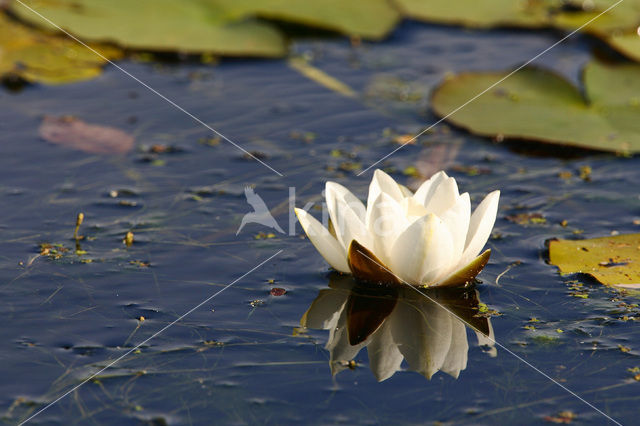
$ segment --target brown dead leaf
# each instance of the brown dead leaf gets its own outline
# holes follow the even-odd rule
[[[124,154],[128,152],[132,149],[134,142],[134,138],[125,132],[116,128],[92,124],[89,124],[77,118],[69,116],[58,117],[52,116],[45,116],[39,128],[39,135],[45,140],[52,143],[94,154]]]
[[[544,419],[547,422],[559,424],[569,424],[573,422],[577,418],[576,414],[570,411],[563,411],[553,416],[545,416]]]
[[[286,290],[283,288],[275,287],[270,290],[270,294],[273,296],[283,296],[285,293],[286,295]]]
[[[409,144],[414,145],[416,144],[416,139],[417,139],[416,135],[410,134],[403,134],[401,135],[396,135],[392,140],[392,142],[401,145],[405,145]]]

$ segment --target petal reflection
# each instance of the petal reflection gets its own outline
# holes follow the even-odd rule
[[[439,370],[456,378],[467,367],[468,353],[467,327],[476,333],[479,345],[487,347],[490,356],[497,356],[490,318],[478,315],[478,293],[475,289],[447,288],[417,290],[408,286],[386,285],[375,286],[361,285],[349,276],[333,274],[329,283],[330,288],[321,290],[301,320],[301,326],[330,330],[326,348],[330,353],[331,370],[334,375],[345,369],[358,354],[362,348],[367,347],[370,368],[378,381],[386,380],[402,368],[403,359],[409,370],[418,372],[429,379]]]

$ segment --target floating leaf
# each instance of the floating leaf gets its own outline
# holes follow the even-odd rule
[[[640,14],[640,0],[625,0],[616,4],[617,0],[537,0],[533,1],[495,0],[429,0],[394,0],[405,16],[429,22],[460,25],[473,28],[518,27],[531,28],[552,27],[570,31],[578,29],[598,37],[618,51],[636,61],[640,61],[640,41],[636,31]]]
[[[420,0],[395,0],[406,16],[431,22],[465,25],[471,27],[486,28],[502,26],[513,26],[536,27],[544,26],[549,24],[549,10],[557,1],[550,0],[528,1],[500,0],[432,0],[428,1]]]
[[[86,41],[115,42],[127,48],[155,50],[176,50],[189,53],[207,52],[228,55],[251,55],[273,57],[283,56],[286,52],[285,42],[279,31],[269,24],[246,19],[232,14],[214,0],[108,0],[22,0],[30,7],[57,25]],[[51,30],[57,29],[20,3],[12,2],[9,9],[20,18],[34,25]]]
[[[126,153],[132,149],[134,142],[134,138],[130,135],[121,130],[115,128],[97,125],[89,124],[75,117],[59,117],[45,116],[40,126],[39,131],[40,136],[47,141],[50,142],[90,153],[101,154],[122,154]]]
[[[626,0],[619,2],[616,0],[589,0],[589,4],[583,0],[570,0],[565,3],[565,8],[557,8],[549,17],[554,26],[570,30],[576,29],[584,26],[584,31],[602,37],[637,27],[638,23],[637,17],[640,15],[640,0]]]
[[[264,18],[292,22],[340,32],[345,34],[359,36],[370,39],[380,39],[387,35],[395,26],[399,20],[399,14],[389,1],[384,0],[244,0],[212,0],[211,2],[221,5],[233,15],[256,15]]]
[[[106,61],[85,47],[66,37],[58,37],[23,25],[13,21],[0,11],[0,76],[7,75],[15,75],[31,82],[40,82],[50,84],[57,84],[89,79],[98,75]],[[109,59],[118,59],[122,54],[118,49],[104,46],[91,46]]]
[[[613,48],[622,54],[633,60],[640,62],[640,35],[635,31],[631,31],[633,32],[614,34],[606,38],[606,42]]]
[[[603,284],[629,288],[640,288],[640,234],[622,235],[582,240],[558,240],[550,241],[549,246],[550,263],[559,267],[561,273],[584,273],[590,275]]]
[[[508,75],[508,72],[493,72],[463,73],[448,79],[435,90],[432,99],[432,105],[435,112],[442,117],[452,114],[447,120],[474,133],[485,136],[523,139],[574,146],[582,148],[628,153],[640,151],[640,64],[608,65],[594,61],[586,66],[583,76],[585,96],[565,79],[549,71],[531,67],[524,68],[454,113],[453,111]]]

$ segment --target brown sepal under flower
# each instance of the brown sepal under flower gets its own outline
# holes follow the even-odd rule
[[[348,265],[355,278],[368,282],[382,284],[402,285],[402,282],[369,250],[353,239],[349,246],[348,253]]]
[[[488,262],[491,254],[491,250],[487,249],[468,264],[451,275],[444,281],[437,284],[437,287],[462,287],[470,284],[486,265]]]

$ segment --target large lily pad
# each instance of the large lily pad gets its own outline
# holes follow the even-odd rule
[[[553,15],[552,22],[553,26],[570,30],[579,28],[588,23],[584,28],[584,31],[600,38],[614,49],[633,60],[640,61],[640,38],[637,32],[640,14],[640,0],[624,0],[603,14],[599,15],[615,4],[617,0],[594,0],[590,3],[594,6],[589,10],[574,12],[565,11]],[[574,0],[575,4],[583,4],[582,0]]]
[[[25,26],[10,19],[0,11],[0,76],[11,75],[18,76],[30,82],[40,82],[50,84],[58,84],[89,79],[98,75],[106,61],[78,43],[65,37],[59,37]],[[93,48],[99,51],[104,56],[111,59],[118,59],[121,55],[120,49],[94,44]]]
[[[624,0],[620,2],[616,0],[564,0],[546,2],[547,12],[547,20],[550,26],[571,30],[581,28],[586,32],[605,37],[609,34],[637,27],[637,18],[640,11],[640,0]]]
[[[549,254],[551,264],[558,266],[561,273],[584,273],[590,275],[603,284],[629,288],[640,288],[640,233],[581,240],[557,240],[549,242]]]
[[[420,0],[394,0],[406,16],[431,22],[461,25],[480,28],[486,28],[504,26],[538,27],[549,25],[549,11],[551,7],[558,5],[559,1],[555,0],[524,1],[508,0],[432,0],[428,1]]]
[[[532,28],[550,26],[571,30],[584,26],[585,31],[601,34],[610,34],[616,31],[630,29],[638,25],[637,17],[640,12],[640,0],[624,0],[615,5],[619,0],[526,0],[486,0],[482,1],[468,0],[395,0],[406,16],[431,22],[464,25],[470,27],[487,28],[508,26],[527,27]]]
[[[640,62],[640,39],[636,32],[639,23],[640,9],[640,0],[624,0],[616,5],[618,0],[486,0],[479,1],[472,0],[394,0],[406,16],[428,22],[460,25],[475,28],[514,27],[534,28],[553,27],[571,31],[579,28],[583,31],[595,35],[623,54]]]
[[[396,25],[400,17],[399,12],[386,0],[243,0],[209,0],[215,3],[221,5],[233,15],[255,15],[265,18],[292,22],[340,32],[346,34],[360,36],[371,39],[380,39],[387,35]]]
[[[439,116],[446,117],[448,121],[479,135],[530,140],[574,146],[583,148],[627,153],[640,151],[640,64],[610,65],[594,61],[586,66],[583,76],[585,95],[565,79],[549,71],[532,67],[527,67],[510,76],[505,80],[458,111],[454,112],[459,107],[508,75],[508,72],[493,72],[463,73],[448,79],[437,88],[432,97],[432,107]]]
[[[86,41],[114,42],[129,48],[153,50],[175,50],[190,53],[207,52],[228,55],[251,55],[271,57],[283,56],[287,49],[282,35],[272,25],[238,17],[213,0],[108,0],[22,0],[30,7],[64,29]],[[12,2],[9,9],[20,18],[32,24],[51,30],[57,29],[20,3]]]
[[[611,47],[627,57],[635,61],[640,62],[640,37],[636,30],[631,32],[614,34],[607,37],[606,41]],[[639,12],[638,16],[640,16]]]

